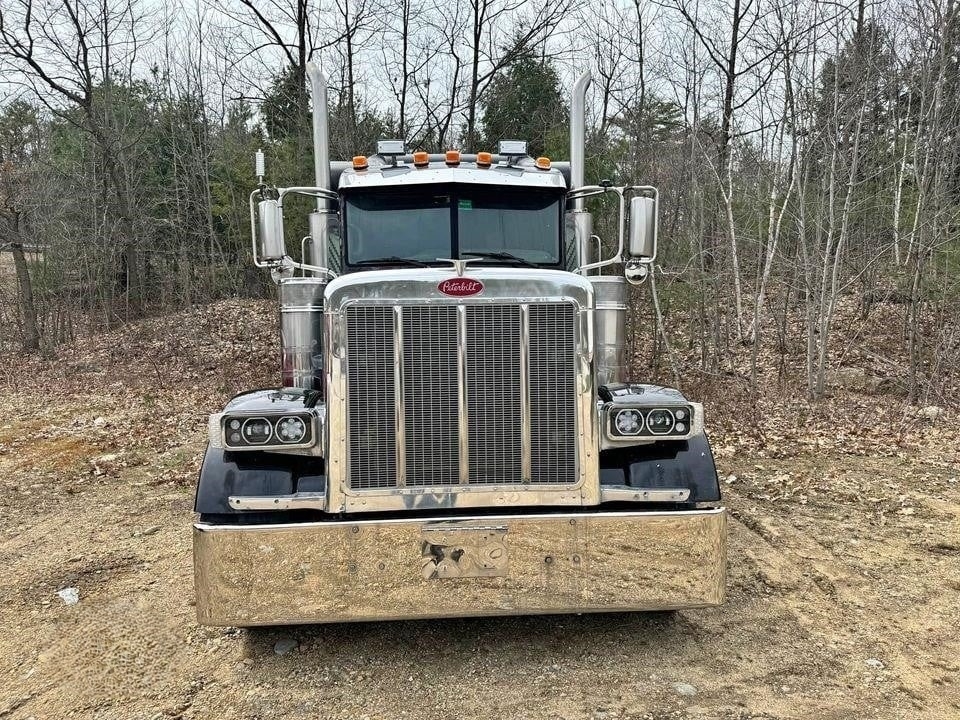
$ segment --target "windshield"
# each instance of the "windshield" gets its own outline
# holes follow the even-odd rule
[[[502,253],[516,256],[519,260],[545,265],[559,265],[563,202],[563,194],[551,189],[452,185],[383,189],[347,194],[344,206],[346,236],[344,245],[345,263],[354,265],[383,258],[401,258],[429,262],[442,258],[469,258],[471,253]]]

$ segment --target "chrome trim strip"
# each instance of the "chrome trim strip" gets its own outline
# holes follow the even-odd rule
[[[326,377],[327,398],[326,447],[325,461],[327,473],[327,512],[342,512],[344,505],[344,496],[343,489],[347,481],[347,466],[349,461],[346,437],[347,431],[346,405],[347,343],[346,321],[343,313],[325,306],[325,316],[324,369]]]
[[[228,503],[235,510],[255,511],[270,510],[309,509],[325,510],[326,505],[326,495],[322,492],[305,492],[276,496],[229,496]]]
[[[457,305],[457,323],[458,345],[457,350],[459,435],[458,439],[459,465],[459,481],[461,485],[469,485],[469,428],[467,382],[467,332],[466,305]]]
[[[690,495],[690,489],[672,488],[641,488],[601,487],[601,502],[625,501],[630,502],[682,502],[687,501]]]
[[[390,187],[444,183],[457,183],[504,187],[519,186],[555,189],[560,193],[567,190],[567,184],[561,172],[554,167],[546,172],[527,165],[506,169],[496,166],[489,168],[480,168],[472,167],[468,160],[463,160],[459,167],[445,167],[436,161],[426,168],[409,168],[409,173],[383,175],[382,168],[372,167],[362,172],[358,173],[349,168],[340,175],[339,188],[344,189],[364,187]]]
[[[367,299],[355,298],[344,301],[341,306],[341,311],[356,306],[368,307],[377,306],[391,306],[402,305],[418,307],[433,306],[469,305],[473,306],[496,305],[509,304],[515,306],[522,304],[541,304],[564,303],[576,305],[580,310],[586,309],[577,298],[571,295],[551,295],[540,298],[535,298],[525,295],[514,297],[489,297],[485,295],[459,298],[454,303],[453,298],[445,297],[441,299],[435,298],[429,298],[385,296]],[[351,273],[351,275],[358,275],[367,273]],[[593,309],[589,308],[592,314]]]
[[[393,488],[353,491],[348,488],[343,494],[343,512],[431,510],[463,509],[493,507],[521,507],[580,506],[584,504],[584,493],[588,492],[580,485],[548,485],[526,486],[517,483],[509,485],[480,484]],[[598,500],[589,504],[596,506],[599,502],[599,491],[597,491]]]
[[[530,308],[529,304],[520,304],[520,391],[521,453],[521,477],[523,482],[530,482],[532,477],[531,462],[531,429],[529,377],[530,373],[530,331],[529,316]]]
[[[207,533],[243,534],[276,531],[296,532],[300,530],[321,529],[326,528],[336,531],[350,530],[354,527],[373,529],[388,525],[422,524],[427,525],[444,522],[476,522],[488,526],[507,524],[512,520],[538,521],[581,519],[585,521],[596,519],[680,518],[687,519],[700,516],[710,516],[727,513],[723,506],[706,509],[691,510],[609,511],[541,513],[518,515],[483,515],[451,518],[434,516],[366,519],[362,520],[355,519],[296,523],[282,523],[247,525],[219,525],[198,521],[193,524],[194,529]]]
[[[406,487],[406,456],[405,433],[405,414],[403,380],[403,364],[404,360],[403,339],[403,307],[398,305],[394,307],[394,352],[395,412],[396,473],[397,487]]]

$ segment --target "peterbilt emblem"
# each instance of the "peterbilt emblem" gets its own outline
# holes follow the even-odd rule
[[[463,277],[459,277],[441,281],[437,287],[439,291],[447,295],[457,297],[464,297],[479,294],[484,288],[483,283],[477,280]]]

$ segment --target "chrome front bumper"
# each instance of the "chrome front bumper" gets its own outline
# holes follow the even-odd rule
[[[469,616],[677,609],[718,605],[724,601],[726,570],[726,515],[723,509],[676,512],[621,512],[327,522],[261,526],[218,526],[200,523],[193,526],[197,617],[201,624],[243,626]]]

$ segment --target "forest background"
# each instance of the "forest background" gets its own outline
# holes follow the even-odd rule
[[[270,297],[274,286],[252,268],[247,204],[254,151],[265,149],[270,180],[284,185],[310,181],[313,170],[305,64],[318,61],[330,77],[332,157],[371,153],[378,138],[401,137],[412,150],[492,150],[500,137],[526,137],[534,154],[568,157],[569,86],[584,68],[595,72],[588,105],[588,179],[656,184],[662,193],[659,271],[635,296],[634,355],[654,375],[682,384],[732,383],[747,397],[756,395],[764,366],[798,394],[817,400],[837,382],[894,392],[913,404],[955,402],[960,361],[958,268],[960,264],[960,41],[955,0],[834,1],[814,0],[674,0],[644,3],[627,0],[237,0],[188,4],[138,0],[8,0],[0,12],[0,248],[11,253],[5,269],[16,282],[0,283],[0,349],[54,355],[60,347],[120,323],[236,297]],[[302,212],[289,218],[288,238],[307,232]],[[614,229],[599,222],[608,241]]]

